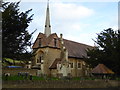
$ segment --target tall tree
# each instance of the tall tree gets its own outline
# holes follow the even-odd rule
[[[20,58],[18,57],[23,58],[19,56],[22,54],[23,56],[23,53],[28,53],[27,48],[31,46],[31,38],[33,33],[29,34],[28,30],[27,29],[29,25],[29,24],[32,20],[33,14],[32,15],[28,15],[29,13],[32,9],[28,10],[24,12],[20,12],[19,7],[19,3],[21,2],[12,3],[8,2],[6,3],[2,3],[2,9],[1,7],[2,17],[2,45],[3,43],[2,48],[2,53],[3,57],[5,57],[14,59],[18,58],[16,59]]]
[[[104,64],[113,70],[115,73],[120,74],[119,67],[120,69],[120,32],[119,30],[115,31],[113,29],[109,28],[110,29],[107,29],[103,31],[99,34],[98,35],[97,40],[94,42],[98,45],[92,50],[88,50],[87,55],[88,53],[89,58],[86,59],[86,62],[90,64],[90,66],[95,67],[97,64],[102,63]]]

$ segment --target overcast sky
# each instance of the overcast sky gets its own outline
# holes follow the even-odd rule
[[[97,37],[96,33],[100,33],[102,30],[110,28],[117,30],[118,26],[118,4],[117,0],[115,1],[117,2],[113,2],[113,0],[108,0],[105,2],[101,2],[103,0],[90,0],[93,2],[88,2],[88,0],[85,1],[87,2],[80,2],[77,0],[68,0],[65,2],[62,0],[50,0],[50,13],[51,27],[52,33],[57,33],[57,34],[59,37],[61,32],[62,33],[64,38],[70,40],[86,44],[94,46],[94,41],[91,39],[95,39]],[[45,0],[39,0],[41,1],[34,0],[30,0],[29,2],[26,0],[21,0],[20,6],[20,10],[23,11],[25,11],[29,9],[33,9],[30,14],[34,14],[33,19],[33,20],[28,28],[29,32],[35,31],[33,30],[37,29],[33,36],[33,43],[39,33],[40,32],[44,33],[45,20],[46,14],[46,10],[47,4]],[[96,2],[97,1],[98,1],[100,2]]]

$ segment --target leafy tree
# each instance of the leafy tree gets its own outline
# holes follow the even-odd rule
[[[30,54],[27,49],[27,48],[31,46],[31,38],[33,33],[29,34],[28,30],[27,29],[29,25],[29,24],[32,20],[33,14],[32,15],[28,15],[29,13],[32,9],[28,10],[24,12],[20,12],[19,7],[19,3],[21,2],[12,3],[8,2],[6,3],[2,3],[2,8],[0,10],[2,13],[2,45],[3,43],[2,48],[2,52],[3,58],[5,57],[15,59],[20,59],[24,58],[24,59],[26,58],[24,57],[29,58],[25,56],[29,56]]]
[[[99,34],[97,34],[98,36],[96,41],[94,40],[97,45],[94,49],[90,50],[87,51],[87,54],[89,58],[88,57],[85,61],[89,64],[90,64],[91,67],[95,67],[96,65],[100,63],[104,64],[115,72],[115,73],[120,74],[119,67],[120,69],[120,32],[119,30],[115,31],[113,29],[109,28],[110,29],[107,29],[103,31]]]

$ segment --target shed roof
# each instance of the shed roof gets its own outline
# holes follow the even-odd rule
[[[52,64],[49,68],[50,69],[57,69],[57,63],[62,60],[60,58],[56,58]]]
[[[113,74],[115,73],[103,64],[99,64],[94,68],[93,69],[91,72],[95,74]]]

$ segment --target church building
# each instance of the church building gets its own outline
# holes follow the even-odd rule
[[[80,43],[65,39],[64,39],[62,34],[60,34],[60,36],[55,33],[51,33],[50,17],[49,10],[49,1],[47,4],[46,16],[45,27],[44,33],[39,33],[32,47],[34,56],[34,59],[32,63],[32,68],[36,68],[36,66],[38,70],[41,75],[54,76],[54,77],[67,76],[77,77],[84,76],[88,75],[88,69],[83,57],[87,57],[87,55],[86,51],[88,48],[91,49],[94,47]]]

